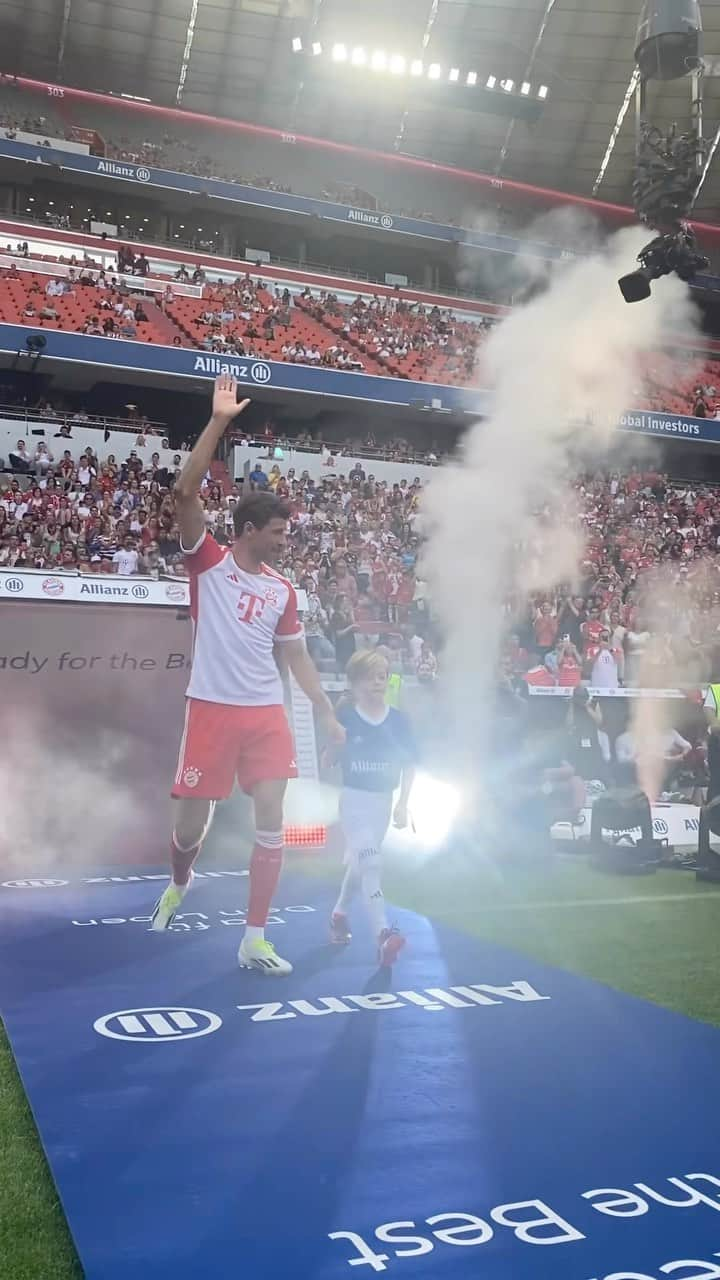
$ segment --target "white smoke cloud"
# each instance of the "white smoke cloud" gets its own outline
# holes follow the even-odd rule
[[[456,746],[469,774],[482,749],[487,695],[493,686],[506,600],[511,593],[576,580],[584,534],[575,512],[570,479],[579,455],[601,461],[617,438],[614,423],[634,403],[641,358],[668,338],[668,330],[687,332],[694,320],[687,287],[673,276],[654,283],[652,300],[631,307],[623,301],[616,281],[631,268],[648,235],[641,228],[622,230],[593,255],[570,262],[554,276],[547,291],[513,312],[489,337],[484,359],[495,392],[492,415],[469,430],[460,458],[438,472],[424,498],[424,527],[428,536],[422,572],[446,635],[443,667]],[[546,520],[538,523],[537,511],[546,508]]]

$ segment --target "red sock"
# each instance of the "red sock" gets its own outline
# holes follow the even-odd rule
[[[174,835],[171,844],[171,859],[174,884],[181,886],[187,885],[190,878],[190,871],[201,849],[199,844],[187,851],[178,849]]]
[[[282,833],[257,832],[250,864],[250,888],[247,921],[248,926],[261,928],[265,926],[282,867]]]

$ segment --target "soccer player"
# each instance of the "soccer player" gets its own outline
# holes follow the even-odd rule
[[[345,736],[306,649],[293,586],[268,565],[284,551],[289,509],[271,493],[255,493],[239,502],[234,511],[235,540],[231,548],[221,547],[207,531],[198,491],[226,428],[250,401],[237,402],[237,381],[222,375],[215,382],[211,417],[175,484],[174,494],[182,548],[189,574],[194,637],[191,676],[188,686],[184,728],[172,794],[177,802],[171,846],[172,880],[154,908],[151,929],[168,930],[192,880],[192,867],[211,823],[216,802],[231,795],[235,780],[254,800],[256,831],[251,861],[247,926],[238,953],[239,964],[281,977],[293,969],[264,937],[264,928],[281,870],[283,803],[288,778],[297,776],[292,738],[285,711],[279,661],[285,662],[312,703],[331,742],[340,745]]]
[[[381,965],[391,967],[406,941],[396,928],[389,928],[380,880],[381,850],[392,816],[396,827],[406,827],[408,819],[407,806],[414,775],[416,749],[409,720],[403,712],[386,704],[389,670],[387,659],[377,651],[358,651],[350,659],[347,668],[350,696],[338,710],[337,717],[346,732],[345,744],[333,754],[339,757],[342,773],[342,790],[340,800],[340,819],[346,843],[346,869],[339,897],[331,917],[331,939],[338,944],[346,944],[351,937],[347,911],[355,892],[360,888],[378,944],[378,957]],[[394,791],[400,786],[399,797],[393,813]]]

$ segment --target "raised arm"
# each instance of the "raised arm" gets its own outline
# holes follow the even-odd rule
[[[182,547],[188,551],[197,546],[205,531],[204,511],[198,495],[198,491],[214,457],[219,442],[231,421],[249,405],[249,398],[237,403],[237,381],[228,376],[222,375],[215,380],[211,416],[175,482],[173,492]]]

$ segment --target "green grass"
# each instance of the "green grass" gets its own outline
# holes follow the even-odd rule
[[[0,1280],[80,1280],[82,1272],[39,1141],[35,1127],[4,1031],[0,1031]]]
[[[716,982],[720,947],[720,887],[697,883],[692,872],[664,871],[650,877],[630,878],[599,875],[582,859],[562,858],[543,867],[498,869],[455,855],[418,865],[411,855],[395,855],[387,860],[384,886],[389,899],[467,932],[597,980],[720,1027],[720,983]],[[0,1280],[78,1280],[82,1275],[4,1032],[0,1031]],[[305,874],[340,883],[340,863],[323,855],[300,863]]]

